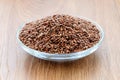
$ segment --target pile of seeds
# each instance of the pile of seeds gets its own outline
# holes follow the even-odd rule
[[[47,17],[42,19],[25,24],[25,25],[21,31],[19,35],[19,39],[27,46],[33,49],[44,52],[51,53],[56,53],[63,54],[76,52],[80,51],[85,50],[93,46],[98,42],[100,38],[99,31],[96,27],[96,26],[91,23],[91,22],[78,18],[67,15],[61,14],[63,15],[55,14],[57,15],[49,16]]]

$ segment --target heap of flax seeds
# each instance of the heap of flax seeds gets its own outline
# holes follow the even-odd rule
[[[19,35],[19,39],[27,46],[31,48],[39,51],[46,52],[52,54],[56,53],[63,54],[71,53],[85,50],[93,46],[98,42],[100,38],[99,31],[96,27],[96,26],[91,23],[91,22],[75,17],[74,17],[67,15],[61,14],[57,14],[55,15],[49,16],[45,18],[35,21],[25,24],[25,25],[21,31]]]

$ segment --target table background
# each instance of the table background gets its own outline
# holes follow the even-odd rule
[[[0,0],[0,80],[119,80],[120,78],[120,0]],[[105,34],[105,37],[101,47],[93,54],[82,59],[76,61],[65,63],[60,63],[50,62],[38,59],[28,54],[21,49],[18,45],[16,39],[16,32],[19,26],[26,21],[39,19],[42,17],[53,14],[54,14],[58,13],[73,14],[86,17],[91,19],[97,22],[101,25],[104,30]]]

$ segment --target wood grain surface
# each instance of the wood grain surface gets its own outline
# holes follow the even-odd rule
[[[120,0],[0,0],[0,80],[120,80]],[[72,14],[86,17],[91,19],[97,22],[101,25],[104,30],[105,34],[105,37],[101,47],[93,54],[86,57],[82,59],[76,61],[65,63],[58,63],[46,61],[39,59],[36,58],[28,54],[21,49],[17,43],[16,38],[16,32],[18,28],[21,24],[26,22],[26,21],[39,19],[42,17],[53,14],[57,13]]]

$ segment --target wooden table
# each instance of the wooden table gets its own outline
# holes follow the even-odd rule
[[[120,80],[120,0],[0,0],[0,80]],[[42,17],[53,14],[55,14],[58,13],[72,14],[86,17],[98,22],[102,27],[103,28],[105,33],[105,37],[101,47],[93,54],[82,59],[76,61],[65,63],[60,63],[50,62],[38,59],[28,54],[21,49],[18,45],[16,39],[16,32],[19,26],[26,21],[39,19]]]

